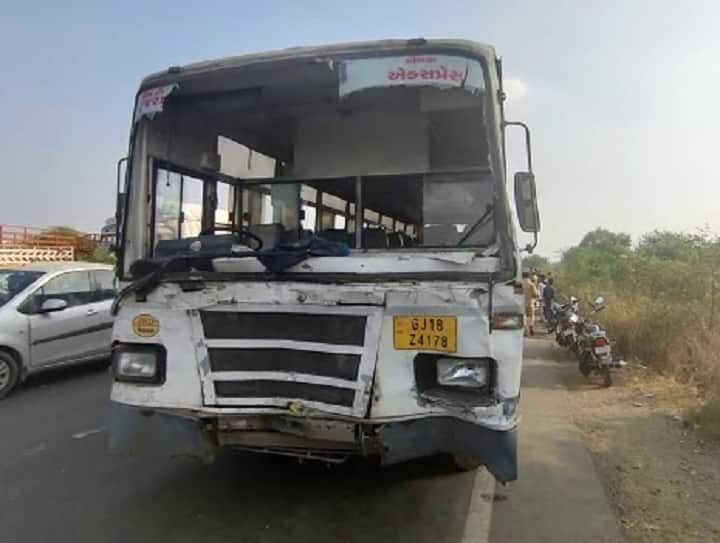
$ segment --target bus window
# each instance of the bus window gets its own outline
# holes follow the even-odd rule
[[[249,183],[237,186],[242,196],[243,224],[250,227],[263,225],[263,232],[274,232],[284,241],[293,241],[303,238],[309,232],[320,234],[325,233],[334,240],[351,244],[351,239],[346,231],[347,221],[345,215],[347,209],[354,210],[355,202],[348,202],[345,197],[354,198],[355,192],[354,180],[341,179],[330,181],[309,181],[304,184],[279,182],[270,184],[261,183],[255,184]],[[341,193],[343,197],[328,192],[325,188]]]
[[[316,210],[315,206],[304,204],[303,203],[302,208],[303,213],[302,214],[301,225],[304,230],[315,232]]]
[[[183,174],[163,168],[158,168],[155,173],[154,210],[154,241],[177,239],[197,236],[202,229],[203,209],[203,191],[205,183],[202,179]]]
[[[260,220],[255,224],[270,224],[273,222],[274,210],[272,202],[272,197],[268,194],[262,194],[261,199],[261,209],[259,214]]]
[[[181,194],[181,178],[180,174],[161,169],[157,171],[156,180],[154,211],[154,241],[178,239],[180,226]]]
[[[380,218],[379,213],[370,209],[366,208],[365,207],[363,216],[367,224],[371,224],[375,225],[379,224]]]
[[[363,179],[363,201],[367,206],[363,215],[366,228],[376,228],[380,226],[386,233],[403,232],[403,237],[394,236],[387,241],[390,248],[413,246],[428,247],[491,246],[495,239],[492,184],[489,177],[481,172],[464,172],[398,176],[386,176]],[[367,248],[376,248],[381,245],[380,234],[374,233],[372,245],[363,244]]]
[[[204,182],[199,179],[185,175],[180,176],[182,180],[181,231],[181,238],[192,237],[199,235],[202,228],[203,202],[203,190]]]
[[[216,187],[217,205],[215,213],[215,224],[218,225],[228,226],[233,224],[234,220],[234,189],[230,184],[223,182],[218,182]]]

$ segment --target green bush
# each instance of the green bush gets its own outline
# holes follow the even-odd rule
[[[636,247],[632,248],[629,236],[600,229],[587,234],[579,245],[566,251],[558,264],[554,266],[557,290],[565,296],[575,295],[587,302],[602,294],[607,300],[607,307],[598,318],[608,330],[618,349],[624,356],[640,359],[658,369],[699,385],[712,395],[720,386],[720,340],[717,333],[720,317],[720,297],[717,292],[717,275],[720,271],[720,241],[704,231],[696,235],[658,231],[643,236]]]
[[[114,254],[110,249],[103,245],[98,244],[94,248],[91,254],[89,255],[88,260],[92,262],[102,263],[114,265],[116,262],[116,258]]]

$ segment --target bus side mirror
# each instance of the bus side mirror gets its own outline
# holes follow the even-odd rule
[[[540,229],[540,225],[536,194],[535,178],[533,173],[529,172],[517,172],[514,177],[514,191],[517,215],[520,228],[525,232],[537,233]]]
[[[120,255],[118,254],[120,243],[121,226],[123,219],[123,213],[125,206],[125,199],[126,195],[123,191],[124,185],[123,181],[127,174],[127,165],[128,157],[123,157],[118,160],[116,168],[116,199],[115,222],[115,229],[114,238],[111,244],[112,246],[112,251],[119,259]]]

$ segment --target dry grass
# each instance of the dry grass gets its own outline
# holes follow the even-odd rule
[[[700,430],[707,435],[715,439],[720,440],[720,395],[716,395],[689,411],[688,418],[694,423],[698,425]]]
[[[667,304],[647,303],[634,305],[621,304],[613,311],[608,311],[606,323],[620,350],[642,360],[659,371],[698,388],[702,399],[689,413],[690,418],[712,437],[720,440],[720,335],[711,332],[691,307]]]
[[[608,301],[606,309],[595,317],[606,327],[618,350],[624,357],[639,360],[663,374],[696,387],[699,392],[700,404],[691,410],[693,419],[708,433],[720,439],[720,322],[717,331],[711,328],[707,299],[698,287],[695,292],[683,291],[663,294],[644,292],[642,288],[630,288],[607,284],[602,288],[578,282],[563,291],[568,292],[578,292],[583,299],[592,299],[599,293],[604,294]]]
[[[592,300],[601,293],[608,300],[607,309],[597,318],[607,329],[618,350],[628,359],[640,359],[646,365],[699,391],[698,397],[703,403],[698,414],[708,423],[713,419],[720,425],[720,325],[720,236],[702,228],[693,234],[660,230],[645,234],[634,247],[629,236],[600,228],[586,234],[579,245],[564,252],[561,262],[556,265],[557,289],[567,296],[574,295],[586,300]]]

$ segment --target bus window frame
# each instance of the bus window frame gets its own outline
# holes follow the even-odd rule
[[[215,226],[215,212],[217,201],[212,202],[212,213],[208,219],[209,208],[205,198],[206,194],[216,194],[216,183],[220,181],[235,187],[236,201],[239,207],[234,214],[234,226],[245,223],[242,205],[242,195],[245,187],[274,184],[308,184],[307,182],[351,181],[355,183],[356,202],[346,202],[345,221],[345,231],[349,234],[356,233],[360,222],[360,235],[356,235],[354,249],[365,251],[397,251],[410,250],[417,251],[432,250],[437,251],[462,249],[467,250],[487,248],[485,245],[471,245],[455,246],[449,245],[427,246],[416,246],[405,248],[379,249],[368,249],[363,247],[362,231],[366,222],[365,213],[368,208],[363,207],[362,196],[362,186],[364,181],[378,177],[387,177],[387,174],[375,174],[360,176],[341,176],[304,178],[240,178],[217,172],[206,172],[186,167],[164,160],[152,157],[152,190],[151,203],[152,215],[151,219],[150,254],[154,252],[155,239],[157,172],[161,169],[202,180],[206,186],[211,183],[215,187],[213,191],[203,190],[203,229],[207,220],[210,228]],[[439,170],[427,172],[406,172],[397,176],[415,176],[472,173],[488,174],[492,178],[487,182],[495,182],[491,167],[482,166]],[[380,211],[369,210],[378,214],[379,219],[386,215],[403,224],[403,232],[407,235],[418,237],[418,225],[408,222],[404,222]],[[325,192],[313,186],[316,190],[316,204],[300,199],[300,205],[313,205],[316,209],[316,223],[319,215],[317,201],[322,201],[322,196]],[[344,215],[340,210],[320,204],[337,215]],[[355,204],[355,214],[348,216],[349,206]],[[266,187],[252,189],[267,191]],[[355,230],[349,230],[354,222]],[[316,226],[315,235],[319,233]],[[412,233],[408,233],[409,228]]]

